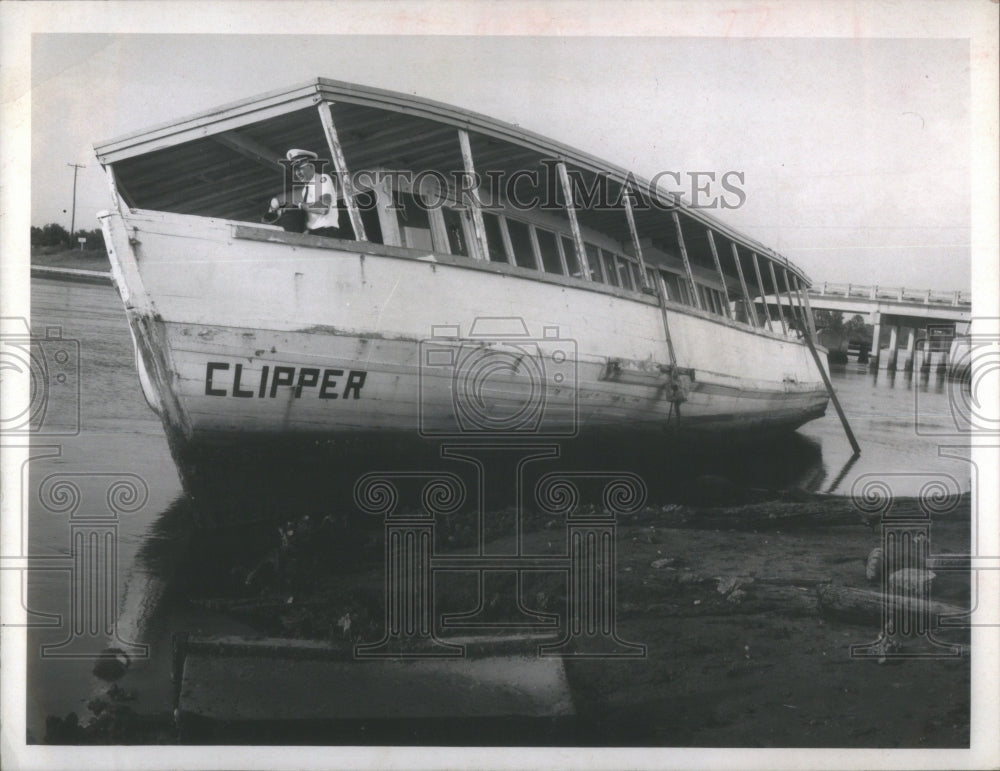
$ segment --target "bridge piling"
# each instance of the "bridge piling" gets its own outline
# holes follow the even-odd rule
[[[898,338],[899,324],[893,324],[890,328],[890,341],[887,356],[886,369],[889,371],[895,371],[897,367],[898,345]]]
[[[879,366],[881,355],[880,345],[881,321],[881,313],[878,311],[873,311],[873,336],[871,352],[869,359],[869,365],[872,370],[877,370]]]
[[[906,374],[914,371],[914,354],[915,348],[916,330],[911,328],[909,331],[906,350],[906,354],[904,359],[903,370]]]

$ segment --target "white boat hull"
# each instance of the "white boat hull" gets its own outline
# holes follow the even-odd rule
[[[430,255],[419,258],[396,248],[288,236],[223,220],[145,212],[102,216],[117,286],[124,300],[143,365],[142,379],[150,404],[157,406],[175,452],[216,442],[260,443],[391,435],[447,439],[501,435],[564,439],[600,432],[662,433],[668,427],[672,436],[719,436],[797,426],[824,413],[828,397],[809,351],[802,342],[677,305],[662,309],[653,297],[537,273],[508,266]],[[680,398],[669,399],[680,369],[693,371]],[[672,363],[663,326],[665,317],[677,361]]]

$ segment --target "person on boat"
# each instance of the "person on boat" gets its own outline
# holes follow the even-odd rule
[[[333,178],[325,173],[316,174],[317,153],[302,149],[290,149],[285,157],[290,164],[294,181],[291,194],[273,198],[265,221],[270,221],[294,232],[308,232],[315,235],[336,237],[340,235],[337,186]]]

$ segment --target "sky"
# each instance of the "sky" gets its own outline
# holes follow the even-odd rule
[[[515,123],[651,178],[659,172],[742,172],[745,204],[713,214],[795,261],[815,280],[966,291],[970,289],[970,55],[967,41],[943,38],[757,38],[283,35],[163,34],[40,34],[33,36],[31,60],[31,224],[70,223],[74,164],[85,164],[77,180],[76,227],[97,228],[95,213],[111,206],[104,178],[91,149],[95,143],[246,97],[322,76],[424,96]]]

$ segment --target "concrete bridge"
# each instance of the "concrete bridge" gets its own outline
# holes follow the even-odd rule
[[[813,310],[842,311],[845,321],[860,314],[873,328],[871,367],[895,370],[898,363],[900,330],[909,330],[901,369],[945,367],[950,344],[955,335],[965,333],[972,319],[971,292],[945,292],[873,285],[824,283],[811,288],[808,292],[808,301]],[[888,348],[878,344],[884,326],[891,330]],[[772,297],[768,298],[769,307],[777,309]],[[918,337],[923,343],[917,346]]]

